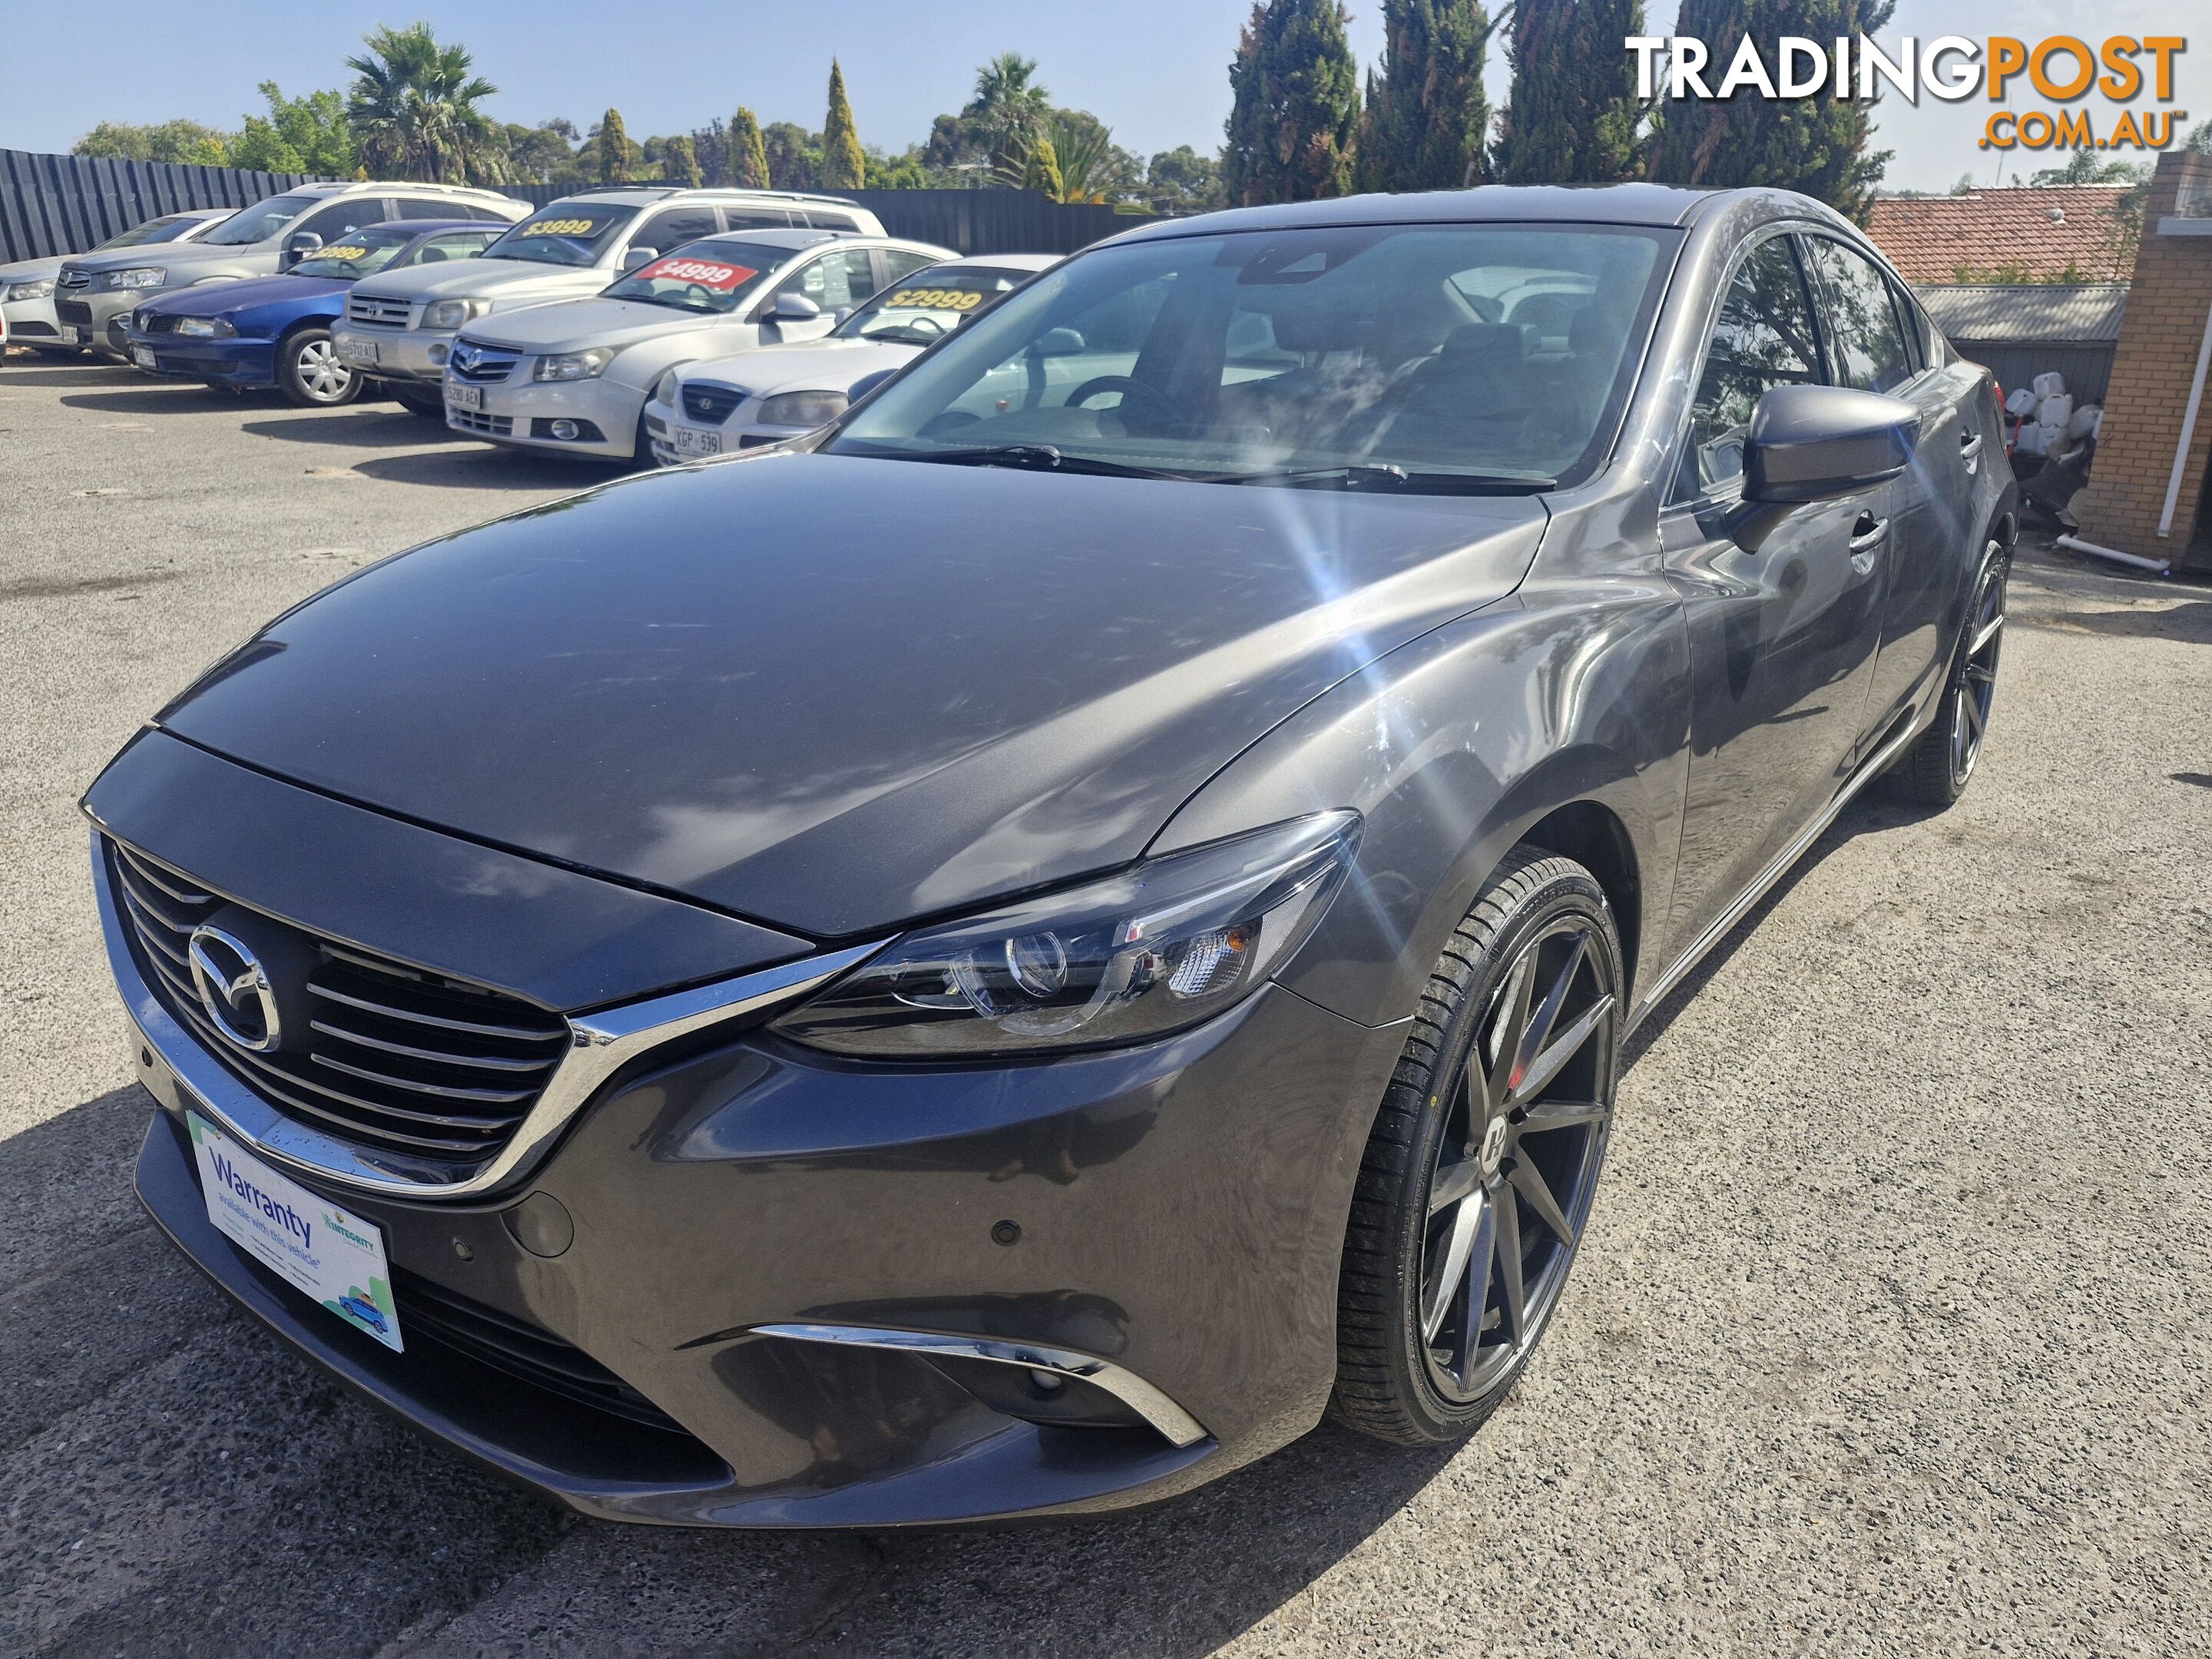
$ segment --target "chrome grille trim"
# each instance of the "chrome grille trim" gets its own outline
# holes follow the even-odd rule
[[[414,302],[403,300],[349,295],[346,302],[345,319],[349,324],[368,327],[389,329],[406,329],[410,325]]]
[[[702,424],[718,426],[724,424],[749,396],[745,391],[701,383],[686,383],[682,389],[683,410],[689,418]]]
[[[68,289],[80,291],[90,288],[93,279],[88,272],[72,267],[64,267],[58,276],[59,286]]]
[[[447,362],[447,370],[453,379],[472,384],[494,384],[506,381],[521,360],[522,354],[507,349],[481,346],[465,341],[456,345]]]
[[[91,838],[96,895],[111,969],[144,1048],[140,1077],[172,1110],[198,1109],[253,1152],[283,1167],[354,1190],[415,1199],[464,1199],[498,1191],[526,1176],[604,1083],[627,1064],[684,1035],[796,1000],[873,955],[884,942],[878,940],[561,1021],[562,1047],[550,1079],[521,1115],[434,1111],[369,1102],[328,1083],[298,1077],[222,1041],[199,1013],[188,975],[158,951],[134,948],[143,934],[126,908],[137,900],[110,872],[124,866],[122,845],[95,829]],[[364,1143],[349,1112],[365,1109],[384,1115],[386,1148]],[[188,878],[134,852],[128,866],[135,873],[151,868],[189,891]],[[477,1156],[464,1163],[449,1149],[473,1144]]]

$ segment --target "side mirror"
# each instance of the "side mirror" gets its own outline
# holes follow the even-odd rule
[[[799,293],[788,292],[777,296],[769,313],[772,319],[781,321],[807,321],[817,319],[823,314],[819,305]]]
[[[891,369],[882,369],[861,377],[848,389],[848,402],[856,404],[890,378],[897,371]]]
[[[620,261],[620,270],[625,275],[660,257],[659,249],[649,246],[633,246],[625,252]]]
[[[1036,342],[1033,349],[1038,356],[1080,356],[1087,348],[1086,341],[1078,331],[1066,327],[1057,327],[1045,332]]]
[[[283,263],[287,266],[295,264],[310,253],[319,250],[324,245],[324,240],[319,234],[311,232],[299,232],[290,237],[284,245]]]
[[[1772,504],[1808,502],[1846,495],[1897,477],[1909,466],[1917,448],[1920,419],[1913,405],[1883,395],[1842,387],[1801,386],[1773,387],[1763,394],[1753,413],[1745,443],[1743,500]]]

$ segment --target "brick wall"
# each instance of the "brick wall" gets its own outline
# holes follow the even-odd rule
[[[2212,306],[2212,236],[2158,236],[2159,219],[2172,214],[2185,179],[2212,184],[2212,156],[2171,153],[2160,158],[2150,190],[2121,334],[2117,348],[2091,482],[2071,506],[2085,539],[2147,556],[2180,561],[2196,521],[2212,449],[2212,389],[2204,395],[2169,537],[2162,541],[2156,533],[2199,348]]]

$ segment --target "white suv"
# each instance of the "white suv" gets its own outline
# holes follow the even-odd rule
[[[726,231],[808,228],[845,234],[882,235],[882,226],[872,214],[842,198],[793,192],[617,185],[578,193],[535,210],[477,258],[373,276],[350,289],[344,317],[332,333],[341,359],[386,385],[382,390],[421,413],[443,416],[439,386],[455,337],[463,326],[493,312],[595,295],[621,276],[683,245]]]
[[[530,204],[490,190],[423,183],[340,182],[302,185],[234,213],[192,242],[116,248],[74,257],[61,265],[54,295],[58,323],[86,331],[93,347],[118,356],[127,355],[118,328],[133,307],[157,295],[208,283],[278,274],[313,251],[366,225],[397,219],[465,217],[514,221],[530,213]]]

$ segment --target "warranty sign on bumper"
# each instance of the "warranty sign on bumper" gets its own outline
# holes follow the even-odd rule
[[[312,1194],[246,1152],[213,1124],[190,1112],[187,1117],[209,1218],[228,1237],[343,1320],[398,1352],[403,1347],[380,1229]]]

